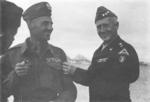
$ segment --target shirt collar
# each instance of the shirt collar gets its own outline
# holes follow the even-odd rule
[[[22,43],[21,50],[21,54],[23,54],[28,51],[32,51],[31,52],[33,51],[34,53],[34,48],[33,50],[32,45],[30,39],[31,38],[27,38],[23,44]],[[44,44],[44,49],[45,51],[50,50],[52,49],[51,45],[47,43]]]
[[[31,43],[30,38],[27,38],[26,40],[21,47],[21,54],[24,55],[24,54],[29,52],[32,53],[32,52],[35,53],[32,49],[31,51]],[[43,48],[44,52],[44,53],[51,52],[54,56],[55,54],[55,52],[53,50],[54,47],[52,47],[54,46],[48,43],[46,41]]]

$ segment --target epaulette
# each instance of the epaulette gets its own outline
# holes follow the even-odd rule
[[[48,48],[53,52],[55,53],[56,51],[60,51],[61,49],[60,48],[55,46],[51,44],[48,44]]]
[[[60,57],[62,61],[66,61],[66,55],[64,51],[60,48],[51,44],[48,45],[51,52],[54,56],[59,57]]]
[[[20,49],[20,47],[21,49],[24,44],[25,43],[23,43],[16,45],[8,49],[8,53],[9,52]]]

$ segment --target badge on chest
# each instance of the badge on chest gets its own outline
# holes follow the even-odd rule
[[[49,62],[54,62],[58,63],[61,62],[61,59],[52,57],[48,58],[46,58],[46,60],[49,64]]]
[[[46,63],[50,66],[55,69],[60,70],[62,69],[62,63],[61,59],[52,57],[51,58],[47,58],[46,61]]]
[[[97,63],[102,63],[107,62],[108,58],[107,57],[105,58],[101,58],[97,60]]]

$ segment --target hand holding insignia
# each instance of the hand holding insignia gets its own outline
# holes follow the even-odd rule
[[[31,68],[31,63],[27,60],[25,60],[21,62],[16,64],[15,69],[16,74],[19,76],[23,76],[27,74],[29,70],[30,66]]]
[[[66,62],[63,63],[63,68],[64,74],[74,74],[75,70],[76,72],[76,67],[72,65],[70,64],[72,63]]]

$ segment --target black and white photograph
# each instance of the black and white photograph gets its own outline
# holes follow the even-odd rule
[[[150,102],[150,22],[150,1],[148,0],[0,0],[0,79],[0,102]]]

